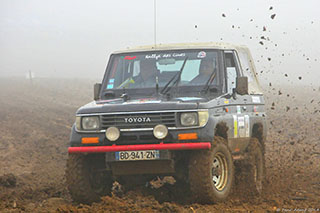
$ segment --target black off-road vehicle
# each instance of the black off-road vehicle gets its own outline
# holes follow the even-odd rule
[[[94,101],[80,108],[76,114],[76,121],[72,128],[66,174],[68,188],[73,199],[77,202],[90,203],[111,192],[114,180],[125,186],[131,186],[149,181],[156,177],[171,176],[190,189],[195,201],[203,203],[211,203],[225,200],[230,193],[236,176],[243,176],[246,189],[250,189],[254,194],[259,194],[263,191],[264,165],[264,144],[266,136],[266,118],[264,106],[264,98],[256,77],[254,63],[247,47],[218,43],[201,43],[199,44],[188,44],[166,45],[143,47],[116,52],[111,55],[102,83],[94,85]]]

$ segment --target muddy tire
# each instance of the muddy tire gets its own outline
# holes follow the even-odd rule
[[[112,180],[110,173],[106,172],[105,166],[104,155],[100,154],[85,155],[79,154],[69,154],[67,162],[66,171],[66,181],[67,187],[73,200],[78,203],[82,203],[89,204],[100,201],[100,197],[106,195],[110,195],[113,181]]]
[[[257,138],[252,138],[248,147],[248,163],[247,161],[248,169],[248,174],[247,172],[248,178],[248,188],[252,193],[254,195],[261,195],[263,191],[263,187],[265,175],[265,161],[263,151],[263,149]]]
[[[189,176],[190,188],[195,200],[200,203],[214,203],[223,201],[227,198],[231,191],[233,183],[234,175],[234,169],[232,156],[225,139],[221,137],[215,137],[210,150],[206,150],[196,151],[191,155],[189,165]]]
[[[265,175],[265,162],[263,148],[257,138],[252,138],[246,152],[247,158],[243,161],[237,163],[236,174],[237,177],[236,182],[238,191],[247,196],[260,196],[263,192],[264,181]]]

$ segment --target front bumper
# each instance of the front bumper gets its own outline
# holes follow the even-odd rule
[[[149,150],[183,150],[204,149],[210,149],[211,147],[211,143],[209,142],[199,142],[195,143],[174,143],[166,144],[162,143],[158,144],[154,144],[132,145],[123,145],[101,146],[93,146],[73,147],[69,147],[68,149],[68,153],[103,153],[107,152],[128,151]]]

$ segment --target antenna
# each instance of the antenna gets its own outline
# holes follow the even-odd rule
[[[33,84],[32,79],[33,78],[31,70],[29,70],[29,77],[31,84]]]
[[[154,46],[156,49],[156,0],[154,0]]]

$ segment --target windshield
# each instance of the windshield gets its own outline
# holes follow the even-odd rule
[[[219,87],[220,85],[219,78],[218,51],[214,50],[179,50],[175,51],[166,51],[144,52],[114,55],[111,60],[103,86],[105,90],[113,91],[126,89],[126,92],[143,89],[146,93],[149,92],[154,91],[157,86],[160,90],[168,84],[169,87],[174,86],[179,88],[184,87],[193,87],[193,90],[200,90],[207,84],[210,77],[214,72],[216,76],[210,84]],[[167,83],[171,80],[179,81],[174,84]],[[188,90],[183,90],[179,89],[180,93]],[[184,67],[182,67],[185,60],[186,60]],[[178,75],[179,79],[175,79]]]

